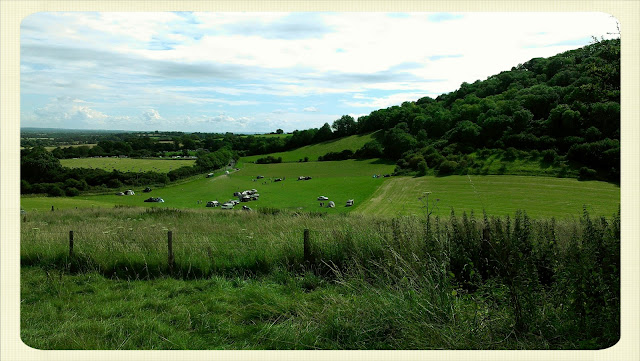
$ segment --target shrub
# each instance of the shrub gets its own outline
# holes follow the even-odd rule
[[[53,197],[58,197],[63,196],[66,194],[65,193],[58,185],[54,184],[50,186],[47,191],[48,196]]]
[[[579,180],[591,180],[596,178],[597,174],[596,170],[585,167],[581,167],[579,171]]]
[[[65,193],[66,195],[71,197],[76,196],[78,196],[80,193],[78,189],[74,187],[70,187],[65,189]]]
[[[423,176],[426,175],[428,168],[427,164],[425,160],[423,160],[419,162],[417,166],[418,170],[418,174],[419,176]]]
[[[551,163],[555,162],[557,155],[557,154],[554,150],[548,149],[543,151],[542,152],[543,161],[546,163]]]
[[[454,161],[446,160],[441,163],[439,168],[438,171],[438,175],[445,175],[452,174],[458,167],[458,163]]]

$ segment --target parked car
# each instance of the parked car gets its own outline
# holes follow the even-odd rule
[[[234,208],[234,204],[229,202],[225,203],[221,206],[221,209],[232,209]]]
[[[147,187],[142,191],[148,193],[149,191],[150,193],[152,189],[149,187]]]
[[[217,201],[208,201],[206,205],[206,207],[217,207],[219,206],[219,202]]]
[[[143,201],[146,202],[157,202],[162,203],[165,201],[161,198],[157,197],[151,197]]]
[[[247,206],[244,206],[243,204],[242,209],[242,210],[249,211],[251,211],[251,208]]]
[[[329,198],[325,196],[320,196],[316,199],[321,201],[325,200],[328,200]]]

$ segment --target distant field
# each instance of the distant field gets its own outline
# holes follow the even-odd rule
[[[574,179],[547,177],[513,176],[473,176],[372,178],[372,174],[384,174],[393,172],[394,165],[377,160],[358,161],[350,160],[337,162],[286,163],[262,165],[248,163],[240,170],[228,176],[218,175],[213,178],[201,178],[181,184],[155,189],[150,193],[142,193],[142,187],[134,188],[135,196],[117,196],[113,194],[64,198],[22,198],[21,205],[26,210],[49,211],[52,205],[58,208],[91,207],[112,207],[117,204],[136,206],[182,208],[204,208],[206,201],[215,200],[223,202],[233,198],[233,192],[256,188],[260,195],[260,200],[249,202],[249,206],[255,209],[264,207],[337,213],[353,212],[383,216],[423,215],[422,203],[418,198],[426,191],[431,191],[430,203],[439,198],[434,214],[448,215],[452,207],[459,214],[473,210],[476,214],[481,214],[484,208],[489,215],[513,215],[517,209],[523,209],[532,217],[578,217],[584,204],[592,214],[609,216],[618,210],[620,202],[620,188],[613,184],[595,181],[580,182]],[[335,209],[320,208],[316,197],[321,195],[326,196],[337,204]],[[148,196],[163,197],[166,203],[143,203]],[[355,199],[355,207],[343,207],[348,199]],[[312,176],[310,181],[297,181],[297,176]],[[271,182],[276,177],[286,178],[281,182]],[[263,175],[264,179],[253,181],[257,175]],[[210,211],[223,211],[218,208]]]
[[[260,158],[270,155],[277,158],[282,156],[283,162],[296,162],[308,156],[309,161],[317,161],[317,158],[324,155],[329,152],[339,152],[343,150],[348,149],[355,151],[360,148],[366,143],[372,140],[374,133],[370,133],[365,135],[356,135],[302,147],[290,151],[274,153],[263,155],[257,155],[241,158],[241,161],[246,162],[253,162]]]
[[[98,144],[77,144],[73,145],[68,145],[52,146],[48,146],[44,147],[46,150],[51,151],[56,148],[61,147],[59,148],[75,147],[88,146],[86,147],[92,148],[96,146]],[[21,149],[25,149],[25,147],[21,147]]]
[[[138,172],[153,171],[161,173],[165,173],[183,166],[192,166],[196,160],[149,159],[115,158],[79,158],[77,159],[62,159],[60,160],[63,167],[74,168],[81,168],[104,169],[108,171],[117,170],[125,172],[129,171],[134,172]]]
[[[257,137],[274,138],[282,138],[289,137],[292,135],[290,134],[251,134],[249,135],[242,135],[242,137],[246,137],[251,136]]]
[[[376,191],[368,202],[359,207],[355,212],[385,216],[406,215],[424,215],[423,203],[418,198],[425,192],[430,191],[429,200],[430,208],[435,199],[440,199],[434,214],[449,215],[452,207],[460,216],[463,211],[481,214],[484,208],[489,215],[513,215],[518,208],[524,210],[532,217],[554,217],[561,218],[581,215],[584,204],[591,214],[609,216],[618,211],[620,200],[620,187],[609,183],[596,181],[579,181],[567,178],[519,176],[506,176],[458,176],[436,177],[431,176],[415,178],[409,177],[394,177],[385,181]]]

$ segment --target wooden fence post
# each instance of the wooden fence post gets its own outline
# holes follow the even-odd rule
[[[73,230],[70,230],[69,233],[69,257],[72,257],[73,255],[74,237]]]
[[[172,243],[172,231],[168,231],[168,264],[170,273],[173,273],[174,263],[174,259]]]
[[[309,229],[304,229],[303,248],[304,246],[304,260],[305,262],[309,262],[311,260],[309,234]]]

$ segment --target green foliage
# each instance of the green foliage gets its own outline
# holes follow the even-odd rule
[[[479,148],[515,148],[519,150],[555,151],[561,157],[566,156],[572,161],[566,174],[576,174],[579,167],[584,166],[596,170],[598,178],[616,182],[619,178],[619,148],[608,145],[607,161],[602,161],[603,156],[594,157],[577,155],[577,153],[591,154],[590,143],[619,140],[620,124],[619,70],[620,66],[619,49],[620,39],[596,42],[586,47],[559,54],[548,59],[537,58],[482,81],[463,83],[458,90],[438,97],[434,100],[426,100],[377,110],[358,119],[359,132],[385,129],[384,146],[384,157],[397,160],[407,151],[415,149],[418,141],[420,146],[433,146],[445,155],[474,153]],[[432,168],[437,166],[426,159]],[[570,156],[571,147],[577,147]],[[410,164],[406,161],[399,164]]]
[[[340,152],[330,152],[318,157],[318,161],[334,161],[350,159],[354,157],[354,153],[352,150],[346,149]]]
[[[348,115],[343,115],[341,118],[333,122],[332,127],[334,129],[336,137],[340,137],[349,136],[355,134],[356,130],[356,123],[354,118]]]
[[[258,158],[255,162],[258,164],[267,164],[278,163],[282,163],[282,157],[275,158],[275,157],[269,155],[269,156],[264,157],[262,158]]]
[[[42,147],[35,147],[30,150],[23,151],[21,155],[20,173],[22,178],[30,182],[36,182],[46,180],[56,180],[62,168],[60,161]]]

